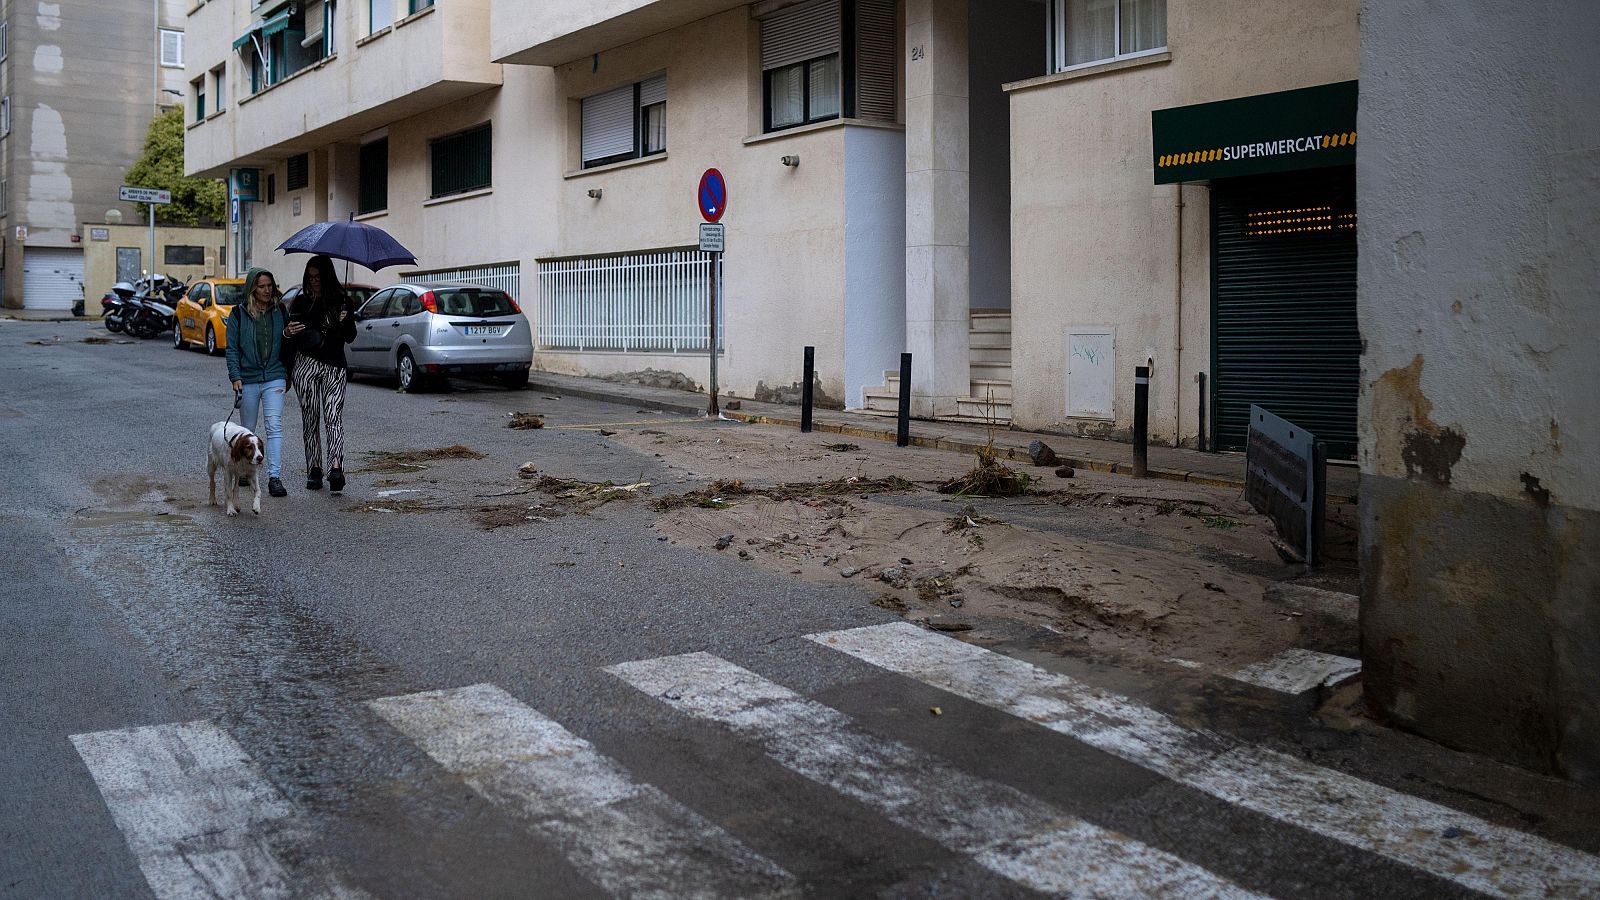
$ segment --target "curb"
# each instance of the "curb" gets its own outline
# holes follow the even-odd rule
[[[586,388],[569,389],[549,382],[542,382],[535,376],[530,378],[529,386],[576,398],[633,405],[637,408],[696,415],[704,413],[703,405],[634,398],[623,391]],[[1151,466],[1147,470],[1149,477],[1161,480],[1240,490],[1246,488],[1243,480],[1218,475]],[[820,422],[813,420],[813,431],[894,443],[897,439],[897,431],[861,425]],[[1132,477],[1132,466],[1128,463],[1057,452],[1059,464],[1090,471]],[[988,445],[972,441],[911,435],[910,444],[918,447],[970,454]],[[767,425],[799,429],[800,418],[741,411],[724,411],[725,417],[748,424]],[[1022,448],[996,446],[997,456],[1012,461],[1031,461]],[[1329,493],[1328,501],[1354,503],[1356,497]]]

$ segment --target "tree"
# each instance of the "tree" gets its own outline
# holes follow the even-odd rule
[[[156,218],[160,223],[188,225],[214,225],[224,221],[226,196],[223,183],[219,180],[184,176],[184,109],[178,106],[170,108],[152,120],[147,133],[142,154],[126,172],[126,183],[131,186],[170,190],[173,200],[171,204],[157,205]],[[141,220],[148,217],[147,204],[137,204]]]

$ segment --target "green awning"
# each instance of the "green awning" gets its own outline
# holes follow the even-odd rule
[[[1288,91],[1152,111],[1154,182],[1162,184],[1353,164],[1356,156],[1356,117],[1359,82],[1350,81]]]
[[[267,37],[288,29],[289,25],[290,13],[287,9],[259,23],[253,24],[249,31],[235,40],[232,45],[234,50],[238,50],[250,42],[253,36]]]

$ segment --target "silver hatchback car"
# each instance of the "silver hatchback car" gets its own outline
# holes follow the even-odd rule
[[[512,389],[527,385],[533,356],[531,326],[515,301],[505,292],[461,282],[425,284],[401,283],[379,290],[357,310],[357,336],[347,349],[346,357],[351,372],[394,376],[402,389],[410,393],[451,376],[492,377]]]

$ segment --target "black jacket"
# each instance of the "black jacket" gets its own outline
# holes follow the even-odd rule
[[[290,320],[304,323],[307,329],[296,338],[296,350],[298,355],[311,357],[338,368],[347,368],[345,345],[353,341],[357,332],[354,316],[348,314],[342,323],[338,321],[339,305],[322,301],[315,302],[303,292],[294,297]]]

